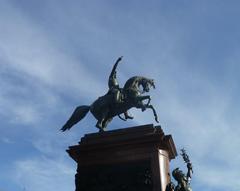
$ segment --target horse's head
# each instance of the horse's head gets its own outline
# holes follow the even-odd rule
[[[143,77],[142,82],[141,84],[143,88],[143,92],[149,92],[151,87],[153,87],[155,90],[155,86],[154,81],[153,79],[144,78]]]

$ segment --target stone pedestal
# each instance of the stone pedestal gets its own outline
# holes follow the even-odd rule
[[[76,182],[76,191],[165,191],[166,186],[170,180],[169,167],[169,161],[177,155],[175,146],[173,141],[171,135],[165,135],[160,127],[154,127],[151,123],[151,125],[138,126],[129,128],[121,129],[99,133],[86,134],[81,140],[78,145],[72,146],[67,151],[72,158],[76,161],[78,165],[75,182]]]

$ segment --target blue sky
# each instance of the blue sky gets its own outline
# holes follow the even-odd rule
[[[118,77],[121,86],[130,76],[141,75],[155,79],[157,89],[152,91],[152,104],[156,107],[164,133],[173,135],[177,148],[186,148],[193,162],[194,172],[192,183],[193,190],[218,191],[224,190],[235,191],[240,190],[239,175],[240,168],[239,139],[239,96],[240,48],[239,1],[230,0],[174,1],[135,1],[99,0],[85,1],[60,1],[0,0],[0,118],[1,122],[0,149],[0,191],[31,191],[74,190],[74,177],[76,165],[68,156],[65,151],[68,146],[76,144],[85,133],[96,132],[95,119],[90,114],[69,132],[62,134],[59,130],[77,105],[91,104],[96,98],[107,91],[107,79],[113,64],[119,56],[125,56],[118,69]],[[125,122],[115,118],[109,126],[109,130],[137,125],[154,123],[151,111],[142,112],[132,108],[131,113],[135,117],[133,121]],[[185,169],[180,157],[170,163],[172,168],[178,166]]]

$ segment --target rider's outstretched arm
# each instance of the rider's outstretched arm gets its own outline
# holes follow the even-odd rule
[[[187,178],[190,179],[192,178],[193,170],[192,164],[189,162],[187,164],[188,171],[187,174]]]
[[[123,56],[122,56],[120,57],[119,57],[115,63],[111,72],[110,77],[111,77],[116,73],[116,69],[118,64],[122,59]]]

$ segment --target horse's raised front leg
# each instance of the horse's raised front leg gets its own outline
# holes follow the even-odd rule
[[[151,105],[146,105],[146,108],[148,108],[152,109],[155,119],[156,122],[159,123],[157,114],[155,108]]]
[[[152,98],[148,95],[144,96],[138,96],[136,99],[136,100],[138,103],[139,107],[137,108],[142,108],[142,111],[145,111],[146,107],[146,106],[150,104],[151,99]],[[147,99],[148,100],[147,104],[144,104],[142,101]]]
[[[150,95],[145,95],[147,96],[140,96],[136,97],[136,101],[141,102],[144,100],[148,99],[148,101],[147,105],[150,103],[151,99]]]
[[[137,108],[141,108],[143,112],[144,111],[148,108],[151,109],[152,109],[155,119],[156,122],[159,123],[157,114],[155,108],[151,105],[147,104],[143,104],[142,102],[140,103],[135,107]]]
[[[99,130],[99,132],[103,132],[106,127],[108,123],[107,121],[109,120],[107,118],[108,112],[107,108],[105,111],[103,111],[101,116],[98,120],[96,124],[96,126]]]

